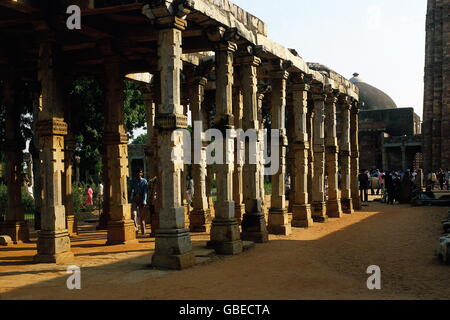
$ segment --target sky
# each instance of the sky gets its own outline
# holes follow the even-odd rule
[[[423,113],[423,84],[425,53],[425,38],[426,0],[260,0],[230,0],[234,3],[268,24],[269,38],[288,48],[294,48],[306,62],[318,62],[327,66],[347,78],[351,78],[356,71],[364,81],[380,89],[392,97],[399,107],[412,107],[422,119]],[[136,137],[145,131],[137,130],[134,135]]]
[[[353,73],[358,72],[364,81],[382,90],[392,97],[399,107],[413,107],[419,116],[423,116],[423,79],[425,56],[425,36],[426,0],[257,0],[231,0],[231,1],[268,24],[269,37],[283,46],[296,49],[300,56],[307,62],[318,62],[325,65],[347,78],[351,78]]]

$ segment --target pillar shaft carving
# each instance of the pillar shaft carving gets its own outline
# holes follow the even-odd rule
[[[183,134],[174,130],[187,127],[187,118],[184,114],[184,109],[181,103],[181,94],[182,48],[182,33],[187,25],[185,20],[175,19],[179,22],[165,27],[159,31],[158,44],[158,66],[161,82],[161,100],[156,117],[156,126],[158,130],[158,146],[166,146],[158,150],[161,193],[157,196],[161,196],[161,206],[159,214],[159,229],[156,233],[156,246],[152,261],[152,266],[174,269],[180,269],[192,266],[195,262],[195,258],[192,252],[192,244],[189,232],[185,227],[185,212],[182,201],[181,192],[185,188],[181,183],[181,178],[184,167],[183,140]]]
[[[329,89],[327,92],[327,98],[325,101],[325,124],[326,132],[325,136],[326,158],[326,170],[328,177],[328,190],[327,213],[329,217],[339,218],[342,214],[341,195],[339,188],[338,169],[338,160],[339,150],[337,138],[337,132],[336,107],[338,91]]]
[[[211,240],[208,245],[214,248],[217,253],[222,254],[237,254],[241,253],[243,249],[240,237],[239,226],[235,216],[235,203],[233,200],[233,177],[234,165],[225,163],[215,165],[217,181],[217,200],[215,203],[215,217],[212,224],[211,235]],[[233,101],[234,63],[234,53],[238,46],[232,42],[227,41],[216,44],[216,114],[215,124],[218,129],[222,131],[225,137],[225,129],[233,129],[233,109],[232,105]],[[224,156],[228,153],[230,146],[226,139],[223,144],[224,152]]]
[[[260,127],[258,117],[258,99],[257,76],[257,68],[261,63],[260,59],[254,56],[248,55],[239,58],[240,70],[241,74],[240,79],[241,87],[243,94],[243,114],[245,114],[242,127],[243,131],[252,130],[256,133],[256,146],[253,150],[252,144],[245,138],[245,156],[246,160],[243,169],[243,193],[245,208],[245,214],[242,223],[242,240],[253,241],[259,243],[263,243],[268,241],[267,227],[262,206],[261,183],[261,170],[263,170],[257,158],[255,163],[251,163],[251,157],[260,155]]]
[[[358,180],[359,168],[359,160],[360,156],[359,151],[359,139],[358,135],[359,131],[359,105],[355,102],[353,102],[352,105],[350,123],[350,133],[351,155],[351,193],[354,210],[361,210],[361,204],[359,194]]]
[[[293,215],[292,226],[306,228],[310,227],[313,223],[311,209],[308,194],[309,157],[309,151],[310,147],[307,123],[307,118],[308,108],[307,104],[308,92],[311,88],[308,84],[299,82],[301,83],[296,83],[292,86],[293,102],[294,130],[295,139],[293,147],[295,155],[295,193],[293,209]]]
[[[70,250],[70,241],[66,227],[65,207],[62,200],[62,176],[64,172],[64,137],[67,133],[67,125],[64,120],[65,90],[64,86],[62,64],[59,58],[61,52],[55,40],[50,36],[41,43],[39,62],[39,78],[41,82],[43,102],[42,109],[38,114],[38,122],[36,128],[39,139],[40,159],[42,164],[41,171],[42,191],[43,197],[41,217],[41,230],[39,234],[37,249],[38,253],[35,257],[35,262],[54,263],[66,262],[73,259],[73,254]]]
[[[325,172],[325,127],[324,129],[325,121],[325,100],[326,96],[321,89],[316,89],[313,96],[314,106],[314,114],[313,137],[314,165],[313,190],[312,198],[313,202],[312,204],[313,208],[313,220],[316,222],[325,222],[328,218],[326,213],[325,192],[324,184]]]
[[[272,176],[272,186],[271,207],[269,212],[268,231],[272,234],[287,235],[291,233],[291,226],[289,223],[289,219],[285,194],[286,159],[286,152],[287,142],[285,118],[286,102],[286,86],[289,73],[285,71],[276,71],[272,73],[272,124],[272,130],[279,130],[280,134],[279,147],[279,168],[278,173]]]
[[[343,96],[340,96],[339,101],[339,105],[341,112],[341,126],[340,149],[341,171],[341,189],[342,197],[341,201],[344,213],[350,214],[353,213],[353,205],[351,189],[351,165],[350,154],[351,150],[350,137],[351,105],[347,97]]]

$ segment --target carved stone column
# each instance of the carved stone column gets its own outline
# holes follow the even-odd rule
[[[190,216],[190,228],[191,232],[205,232],[209,233],[211,228],[211,216],[208,204],[208,200],[206,192],[206,178],[207,174],[206,155],[206,146],[202,143],[200,147],[200,154],[196,154],[196,150],[194,146],[195,141],[192,141],[192,148],[193,152],[192,157],[193,161],[192,170],[194,185],[194,189],[193,210]],[[197,122],[205,123],[204,114],[203,110],[202,110],[204,99],[205,86],[207,82],[207,79],[203,77],[195,77],[190,84],[190,106],[192,114],[192,120],[194,124]],[[192,138],[195,139],[195,134]]]
[[[258,154],[260,169],[259,173],[260,177],[259,191],[262,203],[262,211],[265,216],[266,212],[265,189],[265,176],[264,172],[265,166],[264,152],[265,150],[264,135],[263,112],[262,110],[263,108],[264,93],[258,92],[257,98],[258,100],[258,121],[260,126],[260,130],[258,132],[259,154]]]
[[[70,134],[65,137],[65,148],[64,152],[65,156],[64,163],[65,170],[62,178],[63,184],[63,202],[65,206],[66,210],[66,224],[69,236],[73,237],[78,235],[78,226],[77,221],[75,215],[75,211],[74,207],[72,185],[73,167],[75,151],[75,141],[72,134]]]
[[[65,103],[64,84],[63,78],[64,74],[60,51],[56,40],[50,36],[41,43],[39,61],[39,78],[42,87],[43,105],[42,110],[38,116],[37,130],[41,150],[40,157],[42,165],[42,191],[43,195],[41,229],[38,234],[37,253],[33,260],[40,263],[64,263],[72,260],[74,256],[70,249],[70,239],[66,227],[65,208],[62,201],[62,177],[64,170],[64,137],[67,133],[67,125],[64,121],[64,112],[63,107]]]
[[[0,233],[10,236],[12,240],[15,244],[23,242],[29,242],[29,229],[24,217],[24,208],[22,204],[21,188],[23,179],[22,164],[23,157],[22,150],[26,148],[20,131],[20,125],[21,107],[18,103],[17,99],[19,95],[19,82],[16,80],[8,80],[4,82],[3,95],[3,102],[6,107],[5,132],[5,143],[4,148],[6,159],[6,178],[8,197],[8,203],[5,222],[0,223]]]
[[[106,126],[104,132],[104,139],[108,171],[109,189],[109,209],[110,218],[108,222],[108,227],[107,245],[111,245],[137,243],[134,223],[131,219],[131,206],[128,201],[127,180],[129,174],[128,169],[128,138],[125,130],[123,113],[124,91],[124,79],[121,70],[120,61],[119,57],[111,56],[105,59],[105,82]]]
[[[239,225],[235,216],[235,204],[233,200],[233,176],[234,164],[226,164],[226,158],[223,164],[218,164],[215,166],[217,179],[217,200],[215,203],[215,217],[212,224],[211,235],[211,240],[208,245],[214,248],[217,253],[222,254],[240,254],[244,248],[240,236]],[[234,53],[238,47],[234,42],[224,41],[218,43],[216,47],[216,114],[215,125],[217,129],[221,130],[224,137],[227,129],[233,129],[232,99],[233,79],[233,67]],[[223,144],[224,148],[224,155],[230,152],[231,147],[226,139]],[[233,31],[230,29],[224,33]]]
[[[328,189],[327,212],[328,217],[339,218],[342,216],[341,193],[339,189],[338,176],[338,158],[339,150],[337,138],[336,103],[337,103],[338,90],[332,90],[330,87],[327,91],[327,97],[325,103],[325,111],[326,115],[325,120],[325,127],[326,167],[326,171],[328,175]]]
[[[351,105],[347,97],[341,94],[338,101],[341,112],[341,125],[340,148],[341,174],[341,200],[343,212],[347,214],[351,214],[354,212],[353,208],[353,204],[351,188],[351,176],[352,178],[351,170],[350,151],[351,153],[350,134],[350,122],[351,114],[350,116]]]
[[[158,34],[158,66],[161,82],[161,103],[159,107],[155,122],[159,132],[158,137],[158,145],[162,147],[158,151],[160,177],[162,192],[160,193],[162,206],[159,215],[160,228],[156,233],[156,243],[155,252],[152,259],[152,265],[159,268],[182,269],[195,265],[195,257],[192,251],[192,244],[189,229],[185,228],[184,208],[182,203],[180,179],[184,165],[183,142],[183,134],[175,130],[187,128],[187,118],[183,113],[183,107],[181,103],[181,73],[183,65],[181,57],[182,53],[182,33],[187,25],[187,21],[176,17],[170,17],[169,21],[160,18],[160,23],[165,22]]]
[[[325,199],[324,181],[325,169],[325,136],[324,127],[325,113],[324,115],[325,107],[324,103],[326,97],[323,93],[322,89],[315,87],[313,99],[314,103],[314,134],[313,138],[314,158],[314,171],[312,196],[313,218],[314,222],[326,222],[328,218]]]
[[[314,149],[313,147],[314,143],[313,139],[314,133],[314,115],[315,117],[314,108],[314,104],[312,100],[308,100],[307,123],[307,129],[309,146],[308,157],[308,176],[307,180],[308,190],[308,203],[312,204],[313,198],[312,193],[313,195],[313,190],[314,168]]]
[[[358,176],[359,172],[359,139],[358,135],[359,131],[359,105],[355,102],[353,102],[352,105],[350,123],[350,133],[351,155],[351,193],[353,205],[354,210],[361,210],[362,206],[361,205],[359,194]]]
[[[268,233],[262,205],[262,201],[260,189],[261,170],[259,157],[260,153],[260,143],[258,135],[260,127],[258,119],[258,108],[257,67],[262,63],[260,59],[252,55],[245,55],[238,58],[238,62],[240,66],[240,79],[243,96],[243,113],[245,116],[242,121],[242,127],[244,132],[254,133],[252,141],[245,139],[245,162],[243,170],[243,179],[244,183],[243,190],[243,195],[245,206],[245,214],[242,223],[242,232],[241,236],[242,240],[260,243],[268,242]]]
[[[280,134],[279,149],[279,168],[278,173],[272,176],[272,189],[271,206],[269,213],[268,230],[270,234],[283,235],[288,235],[292,233],[288,215],[285,196],[286,152],[287,141],[285,125],[286,91],[286,83],[289,76],[289,73],[285,71],[280,71],[272,73],[272,130],[279,130]]]
[[[307,228],[313,225],[311,206],[309,201],[308,192],[309,160],[309,150],[310,148],[308,130],[308,116],[307,99],[310,88],[308,84],[300,82],[297,82],[292,85],[294,121],[294,129],[295,141],[293,147],[295,154],[295,164],[294,168],[295,172],[295,193],[293,209],[293,214],[292,227]]]
[[[243,170],[244,164],[238,158],[239,154],[238,153],[239,148],[241,148],[240,142],[236,139],[235,148],[235,166],[233,176],[233,199],[235,203],[235,216],[239,224],[241,224],[243,215],[245,214],[245,207],[243,193],[244,193],[243,178]],[[234,74],[233,99],[233,111],[234,125],[236,130],[243,129],[243,118],[244,112],[243,99],[243,95],[239,69],[236,65]]]

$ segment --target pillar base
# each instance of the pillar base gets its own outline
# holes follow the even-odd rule
[[[306,205],[294,205],[293,208],[293,218],[291,223],[292,227],[301,228],[308,228],[312,226],[314,222],[313,222],[311,210],[311,206],[308,204],[304,204]]]
[[[53,263],[60,264],[68,262],[72,262],[74,259],[74,254],[70,250],[70,240],[67,230],[61,232],[41,231],[38,233],[37,252],[38,252],[36,256],[34,256],[34,261],[38,263]]]
[[[267,228],[265,218],[263,213],[247,213],[243,215],[242,226],[241,241],[249,241],[257,243],[266,243],[269,241]]]
[[[353,205],[353,209],[356,210],[360,210],[362,209],[361,202],[358,194],[358,197],[354,198],[352,198]]]
[[[240,238],[240,234],[239,225],[236,219],[217,219],[217,218],[213,220],[211,230],[211,241],[208,242],[207,247],[215,250],[217,254],[228,255],[236,255],[242,253],[243,249],[243,244]]]
[[[156,232],[156,243],[155,252],[152,258],[152,267],[162,269],[180,270],[189,268],[195,265],[195,255],[192,251],[192,245],[189,232],[189,229],[161,229]]]
[[[282,235],[286,236],[292,234],[292,228],[290,223],[289,225],[289,218],[288,214],[287,209],[283,209],[271,208],[269,212],[268,230],[269,234],[278,235]]]
[[[341,201],[339,200],[328,200],[327,203],[326,207],[327,209],[327,216],[331,218],[341,218],[343,214],[341,203]]]
[[[70,237],[73,237],[78,236],[78,226],[77,222],[76,217],[72,215],[68,215],[67,217],[66,215],[66,221],[68,233]]]
[[[352,199],[341,199],[341,200],[342,205],[343,213],[348,214],[354,214],[353,203]]]
[[[210,210],[208,209],[206,210],[200,209],[196,210],[194,210],[190,215],[189,220],[190,218],[190,230],[191,232],[200,233],[205,233],[203,232],[209,233],[211,230],[211,219]]]
[[[133,220],[123,220],[121,221],[109,221],[108,226],[107,240],[106,245],[115,245],[132,244],[136,244],[139,242],[136,238],[136,232]]]
[[[312,218],[314,222],[323,223],[327,222],[328,221],[328,217],[326,213],[327,211],[325,202],[313,202],[312,207]]]
[[[30,242],[29,235],[29,230],[28,225],[26,221],[5,221],[0,224],[0,230],[2,230],[1,234],[2,234],[6,235],[10,237],[14,244],[23,243],[28,243]]]

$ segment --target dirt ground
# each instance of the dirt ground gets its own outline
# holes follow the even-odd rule
[[[83,234],[72,242],[76,259],[73,264],[81,267],[82,290],[67,290],[67,265],[43,265],[29,263],[36,252],[34,243],[0,249],[0,299],[101,299],[210,300],[226,299],[251,300],[255,299],[280,300],[365,299],[450,299],[450,266],[442,265],[434,255],[437,240],[442,232],[440,221],[447,216],[447,208],[431,207],[414,208],[408,205],[389,206],[373,202],[362,211],[336,219],[331,219],[327,224],[316,224],[310,229],[293,229],[293,235],[286,237],[271,236],[268,244],[260,244],[238,256],[230,257],[217,257],[213,259],[198,257],[199,265],[184,271],[159,271],[149,268],[155,239],[140,239],[140,245],[105,247],[105,232],[94,232],[92,227],[83,226]],[[367,289],[366,282],[369,275],[365,272],[370,265],[378,265],[382,272],[382,289],[373,291]],[[192,239],[196,249],[200,249],[208,238],[207,234],[193,234]]]

